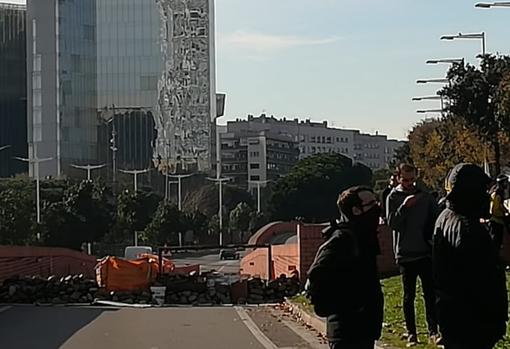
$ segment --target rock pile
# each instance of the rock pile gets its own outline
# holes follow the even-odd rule
[[[95,281],[86,279],[82,274],[78,275],[71,275],[64,277],[51,276],[47,278],[35,277],[30,277],[14,278],[5,280],[0,288],[0,303],[42,304],[88,303],[91,303],[95,299],[98,288]]]
[[[161,284],[167,287],[165,301],[166,304],[192,305],[207,304],[232,304],[230,286],[219,282],[211,275],[204,274],[200,276],[187,276],[179,275],[167,277]]]
[[[295,295],[299,292],[300,288],[299,280],[295,278],[289,278],[282,274],[280,277],[267,283],[259,278],[254,278],[248,281],[248,292],[247,303],[251,304],[272,303],[279,303],[284,301],[285,297],[291,297]]]

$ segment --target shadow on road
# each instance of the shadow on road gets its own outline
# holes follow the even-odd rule
[[[0,314],[0,348],[39,349],[53,349],[58,348],[77,332],[89,324],[97,318],[104,312],[111,311],[116,311],[114,309],[86,308],[46,307],[14,307]]]

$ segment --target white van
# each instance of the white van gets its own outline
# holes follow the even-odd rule
[[[138,258],[142,254],[152,254],[153,252],[151,247],[145,246],[129,246],[125,248],[125,251],[124,258],[128,260],[133,260]]]

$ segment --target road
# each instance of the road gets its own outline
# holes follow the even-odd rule
[[[281,348],[324,349],[328,347],[314,335],[299,325],[281,318],[277,310],[270,308],[217,307],[213,308],[159,308],[139,309],[127,308],[14,306],[12,307],[0,307],[0,348],[33,349],[171,349],[197,349],[201,348],[214,349],[277,349]]]
[[[201,272],[205,272],[215,270],[221,273],[226,274],[239,274],[240,266],[240,260],[220,260],[219,253],[213,253],[215,254],[200,255],[196,254],[195,256],[189,254],[185,257],[181,257],[177,254],[171,257],[172,260],[177,266],[186,265],[200,264],[201,268]],[[240,257],[241,259],[245,254],[245,252],[241,252]]]

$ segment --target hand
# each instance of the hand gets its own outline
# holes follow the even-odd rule
[[[414,206],[416,203],[419,197],[418,195],[409,195],[411,196],[407,196],[403,203],[403,205],[405,208],[409,208]]]

